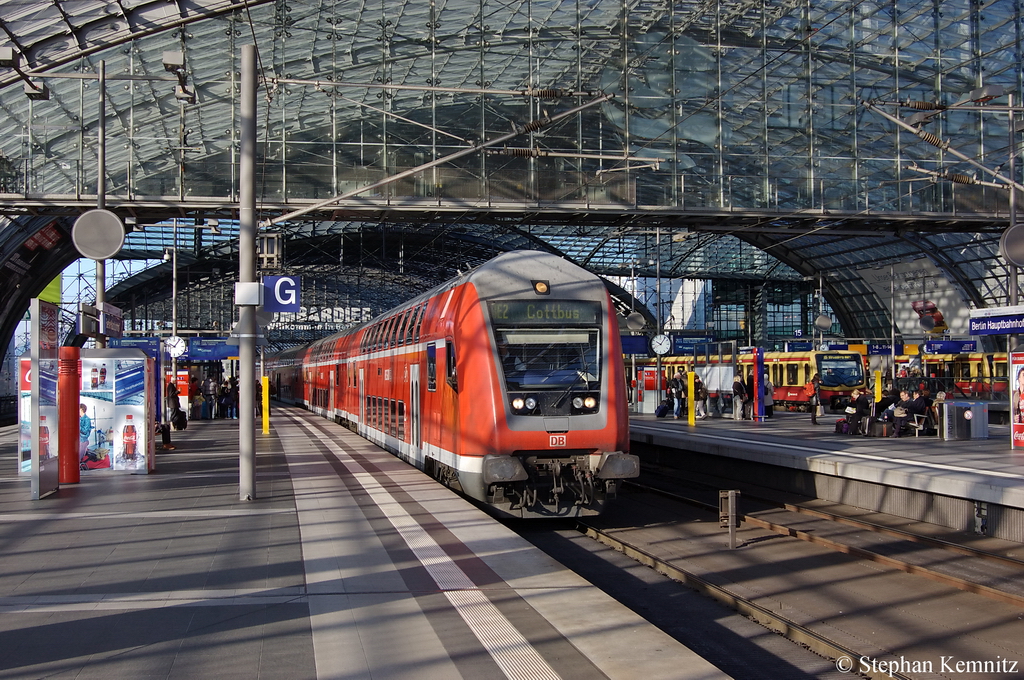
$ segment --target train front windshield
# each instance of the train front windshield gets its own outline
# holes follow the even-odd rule
[[[598,347],[599,335],[597,329],[529,329],[525,328],[507,329],[495,328],[495,335],[500,363],[508,391],[522,391],[563,390],[574,386],[580,389],[596,389],[600,381],[600,368]]]
[[[817,368],[820,378],[822,387],[852,387],[864,385],[864,376],[863,361],[859,355],[839,354],[822,354],[817,356]]]

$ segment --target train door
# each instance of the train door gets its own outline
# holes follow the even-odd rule
[[[335,416],[335,392],[336,372],[333,368],[328,371],[329,375],[328,386],[328,416],[333,419]]]
[[[361,366],[358,371],[358,402],[359,424],[359,431],[365,434],[366,430],[365,426],[366,420],[365,385],[365,369]]]
[[[456,349],[450,336],[445,340],[445,379],[439,387],[442,393],[441,406],[441,421],[440,444],[441,448],[448,451],[457,453],[456,448],[457,444],[456,435],[459,426],[458,411],[458,381],[456,355]]]
[[[413,454],[417,459],[421,458],[420,452],[421,438],[421,424],[420,385],[419,378],[420,366],[413,363],[410,367],[409,423],[409,433],[408,440],[411,446]]]

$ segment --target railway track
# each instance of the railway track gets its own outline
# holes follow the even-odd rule
[[[778,534],[795,538],[859,558],[868,560],[946,585],[1024,609],[1024,592],[1009,592],[925,565],[883,554],[872,550],[831,539],[811,531],[797,529],[782,523],[764,519],[754,514],[743,514],[740,521]],[[790,503],[783,503],[780,508],[791,513],[807,515],[828,521],[847,525],[869,532],[882,534],[961,555],[988,561],[1012,569],[1004,576],[1008,580],[1024,581],[1024,561],[1014,558],[870,522],[813,509]],[[666,497],[676,501],[717,513],[718,506],[670,491],[631,480],[629,486]],[[772,505],[769,499],[745,496],[745,498]]]
[[[1011,583],[1024,581],[1024,561],[945,540],[834,513],[768,499],[757,499],[771,508],[743,514],[744,528],[756,527],[777,535],[795,538],[856,558],[894,569],[972,594],[1000,602],[1024,612],[1024,595],[1019,586],[1015,592]],[[686,567],[686,561],[666,557],[658,546],[633,539],[631,530],[622,528],[604,529],[598,521],[580,521],[577,528],[584,534],[717,601],[799,645],[833,661],[839,670],[874,678],[914,678],[885,661],[866,669],[860,661],[868,656],[846,637],[844,642],[829,638],[829,628],[814,630],[814,622],[795,620],[784,613],[785,606],[764,606],[745,594],[744,589],[714,581]],[[924,550],[952,555],[956,561],[985,565],[980,569],[1002,571],[1004,582],[1012,586],[1007,589],[993,586],[943,569],[932,553],[931,560],[937,564],[924,564],[819,534],[826,532],[792,526],[779,514],[786,514],[796,519],[792,523],[825,522],[855,529],[855,534],[876,534],[919,546]],[[715,513],[717,520],[718,506],[703,499],[638,482],[630,482],[629,487]],[[708,485],[708,492],[717,497],[717,489]],[[753,495],[744,494],[744,502],[753,501]]]

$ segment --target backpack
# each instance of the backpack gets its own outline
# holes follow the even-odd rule
[[[814,384],[812,382],[808,382],[804,388],[804,396],[810,398],[814,397],[816,392]]]

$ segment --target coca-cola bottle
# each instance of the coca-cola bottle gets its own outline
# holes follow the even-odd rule
[[[130,413],[129,413],[126,417],[126,423],[123,429],[122,437],[123,451],[125,459],[134,459],[136,454],[137,432]]]
[[[46,421],[46,415],[40,415],[39,420],[39,455],[40,459],[49,459],[49,430]]]
[[[90,381],[91,389],[95,390],[98,386],[98,371],[96,367],[91,368],[91,377]]]
[[[99,370],[99,384],[104,387],[106,384],[107,369],[105,364],[102,364]]]

